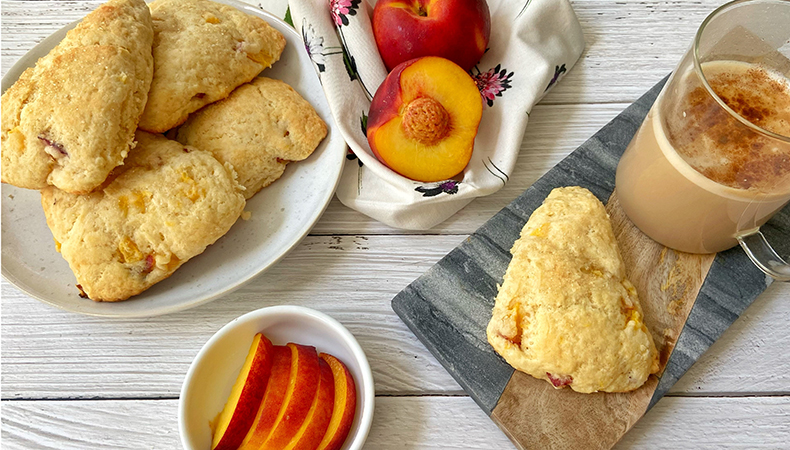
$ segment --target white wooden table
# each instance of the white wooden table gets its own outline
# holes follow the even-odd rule
[[[59,311],[30,298],[2,280],[2,444],[5,449],[180,448],[177,424],[177,403],[182,380],[195,353],[214,332],[235,317],[261,307],[286,303],[316,308],[338,319],[355,334],[369,358],[376,384],[376,413],[366,449],[474,448],[478,449],[513,448],[512,444],[483,413],[390,309],[391,298],[673,68],[704,17],[720,3],[716,0],[641,1],[577,0],[573,2],[587,38],[587,49],[578,64],[533,111],[514,174],[504,189],[489,197],[476,200],[445,223],[428,232],[412,233],[389,228],[333,201],[309,237],[275,267],[232,295],[190,311],[144,320],[105,320]],[[621,441],[617,448],[790,448],[790,284],[774,283],[649,414]],[[35,44],[60,27],[85,15],[101,1],[2,0],[2,73]]]

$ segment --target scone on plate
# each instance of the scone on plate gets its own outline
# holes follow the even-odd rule
[[[32,68],[28,68],[2,96],[2,181],[22,188],[39,189],[52,185],[72,193],[87,193],[101,184],[113,168],[121,164],[134,143],[134,133],[145,104],[152,77],[153,64],[152,51],[153,31],[149,10],[143,0],[111,0],[89,14],[54,48]]]
[[[226,99],[208,106],[190,116],[186,123],[177,129],[176,138],[179,142],[212,152],[222,162],[232,164],[239,176],[239,181],[246,188],[244,196],[248,199],[280,177],[289,161],[299,161],[308,157],[327,134],[327,127],[310,104],[288,85],[282,81],[260,77],[237,89]]]
[[[42,203],[48,224],[61,254],[67,260],[86,296],[97,301],[120,301],[139,293],[169,276],[189,259],[201,253],[230,229],[242,212],[245,201],[232,168],[217,161],[210,153],[181,145],[162,136],[137,131],[138,145],[129,155],[124,165],[115,170],[101,189],[86,195],[74,195],[52,187],[42,190]]]
[[[150,5],[155,35],[153,49],[155,69],[148,102],[139,126],[146,131],[163,132],[183,123],[191,113],[208,104],[227,97],[236,87],[251,80],[263,70],[278,60],[285,46],[285,38],[261,18],[244,13],[230,6],[205,0],[157,0]]]
[[[579,187],[555,188],[539,208],[534,211],[511,250],[512,258],[499,291],[487,333],[490,344],[514,368],[550,382],[557,388],[567,386],[578,392],[623,392],[639,388],[658,367],[658,354],[651,335],[644,323],[635,288],[628,280],[608,216],[601,202],[587,190]]]

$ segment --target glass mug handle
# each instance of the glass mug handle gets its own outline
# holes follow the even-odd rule
[[[790,265],[777,254],[767,241],[762,233],[757,229],[749,233],[741,235],[737,237],[739,243],[753,263],[765,273],[777,280],[782,281],[790,281]]]

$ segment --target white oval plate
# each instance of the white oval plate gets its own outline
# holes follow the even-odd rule
[[[229,293],[273,265],[300,242],[319,218],[331,199],[339,180],[346,150],[346,145],[333,120],[317,75],[299,34],[289,25],[270,14],[252,6],[232,0],[214,0],[231,5],[250,14],[261,17],[285,36],[287,44],[280,60],[261,75],[285,81],[311,103],[328,126],[328,136],[307,160],[289,165],[281,178],[249,200],[244,210],[252,212],[250,220],[238,220],[228,233],[169,277],[141,294],[123,302],[109,303],[97,302],[79,297],[75,279],[65,260],[57,253],[40,204],[40,194],[36,191],[17,188],[6,184],[2,184],[2,276],[32,297],[59,308],[83,314],[111,317],[144,317],[176,312],[208,302]],[[2,92],[12,85],[26,68],[31,66],[60,42],[75,23],[63,28],[42,41],[18,61],[2,79]]]

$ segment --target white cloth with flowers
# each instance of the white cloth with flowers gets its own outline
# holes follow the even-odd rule
[[[450,180],[434,183],[417,182],[399,175],[378,161],[369,147],[366,136],[366,122],[371,98],[388,73],[377,50],[371,27],[372,5],[363,0],[290,0],[290,15],[296,30],[302,34],[307,49],[318,73],[336,123],[350,148],[337,192],[342,203],[392,227],[408,229],[428,229],[444,221],[477,197],[493,194],[505,185],[515,165],[531,109],[577,60],[584,49],[584,40],[580,26],[568,0],[488,0],[492,23],[489,49],[471,73],[480,91],[484,109],[471,160],[463,172]]]

